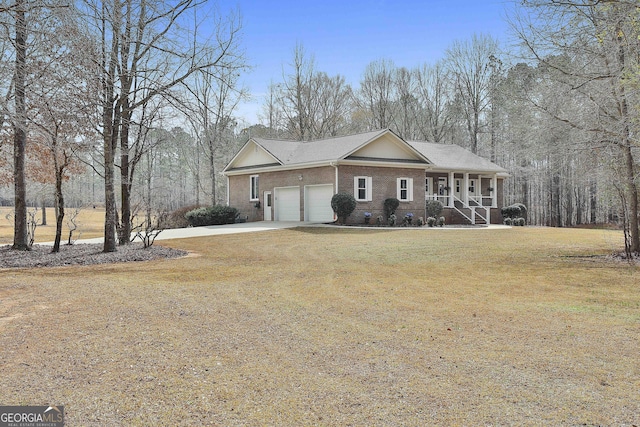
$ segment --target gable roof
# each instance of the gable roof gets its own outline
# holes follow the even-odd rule
[[[385,131],[377,131],[359,134],[339,137],[304,142],[287,140],[276,140],[260,138],[254,138],[252,139],[280,161],[282,165],[286,165],[318,162],[336,160],[346,157],[349,153],[364,145],[382,135]]]
[[[406,142],[420,152],[431,161],[437,169],[485,172],[507,173],[507,170],[488,160],[475,154],[468,150],[460,146],[453,144],[430,143],[426,142],[408,141]]]
[[[239,151],[224,169],[223,173],[264,167],[292,169],[296,168],[342,161],[372,161],[391,164],[403,163],[427,169],[506,173],[505,169],[459,146],[433,143],[406,141],[389,129],[386,129],[351,135],[304,142],[300,141],[259,138],[251,138]]]
[[[311,141],[279,140],[255,137],[250,139],[238,152],[225,168],[223,172],[229,172],[264,167],[284,167],[291,168],[330,163],[351,158],[358,160],[372,160],[390,163],[396,162],[428,165],[429,161],[422,154],[409,145],[404,140],[388,129]],[[371,150],[367,153],[367,147],[375,146],[377,142],[388,148],[386,154],[372,155]],[[366,156],[362,157],[357,156],[361,149]],[[276,162],[265,162],[265,158],[269,158]],[[261,153],[255,152],[258,146]]]

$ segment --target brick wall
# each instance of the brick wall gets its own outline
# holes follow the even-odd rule
[[[383,202],[386,198],[397,197],[397,178],[413,178],[413,202],[401,202],[396,214],[399,222],[406,213],[412,212],[416,221],[419,217],[425,218],[425,174],[423,170],[406,168],[389,168],[370,166],[341,165],[338,169],[339,191],[354,195],[354,176],[372,176],[373,201],[367,202],[357,202],[356,209],[348,219],[348,223],[355,224],[364,223],[364,212],[372,213],[372,223],[379,216],[384,216]],[[273,196],[274,188],[296,186],[300,187],[300,221],[304,220],[304,185],[335,184],[335,167],[323,167],[286,171],[259,173],[259,194],[260,208],[255,208],[256,202],[249,199],[251,173],[229,177],[230,206],[237,208],[242,216],[247,216],[249,221],[262,221],[264,212],[264,191],[271,191]],[[502,223],[500,211],[504,201],[503,191],[504,179],[497,179],[498,209],[491,209],[491,223]],[[457,219],[445,208],[443,214],[448,224],[455,223]],[[434,178],[433,186],[437,189],[437,176],[446,176],[446,173],[429,173],[426,175]],[[490,180],[484,178],[481,183],[484,191],[490,184]]]
[[[413,202],[401,202],[396,212],[399,222],[407,212],[413,213],[415,219],[425,216],[425,170],[404,168],[392,168],[368,166],[362,166],[340,165],[339,170],[339,192],[354,194],[354,176],[372,176],[372,202],[357,202],[356,209],[346,221],[352,224],[364,223],[364,212],[372,213],[372,223],[379,216],[384,216],[384,200],[388,198],[398,198],[397,189],[397,178],[413,178]]]
[[[273,196],[274,187],[283,187],[300,186],[300,209],[301,221],[303,220],[304,198],[304,185],[331,184],[335,184],[335,168],[329,166],[324,167],[312,168],[289,171],[263,172],[258,174],[250,173],[229,177],[229,192],[230,196],[229,205],[239,210],[242,216],[247,216],[249,221],[262,221],[264,218],[264,191],[271,191]],[[259,174],[259,194],[260,208],[255,207],[256,201],[249,201],[250,195],[250,176]]]

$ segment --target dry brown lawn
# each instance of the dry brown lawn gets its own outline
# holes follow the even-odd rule
[[[595,425],[640,426],[640,267],[602,257],[622,247],[621,234],[615,231],[532,228],[497,230],[398,230],[299,228],[277,231],[166,241],[161,244],[192,251],[192,256],[178,259],[125,264],[0,271],[0,401],[6,405],[35,404],[65,404],[68,426],[227,425],[356,426]]]
[[[98,208],[86,207],[81,209],[77,219],[78,228],[74,233],[72,237],[74,240],[79,238],[82,239],[102,237],[104,232],[104,221],[105,213],[104,208]],[[14,224],[13,211],[13,207],[0,207],[0,245],[13,244],[13,228]],[[47,208],[46,215],[47,221],[47,225],[38,225],[35,231],[35,243],[51,242],[55,239],[56,223],[55,213],[53,208]],[[69,231],[67,221],[73,208],[67,208],[62,233],[62,243],[67,242]],[[42,222],[42,212],[39,208],[36,215],[38,224]],[[32,211],[34,207],[27,210]]]

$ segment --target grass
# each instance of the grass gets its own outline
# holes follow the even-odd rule
[[[98,208],[87,207],[80,209],[77,220],[78,229],[74,231],[73,240],[100,237],[104,236],[104,221],[105,213],[104,208]],[[9,244],[13,244],[14,211],[13,207],[0,207],[0,245]],[[56,223],[55,212],[53,208],[47,208],[46,213],[47,221],[47,225],[39,225],[35,228],[35,243],[50,242],[55,239]],[[62,238],[63,243],[67,241],[69,234],[68,220],[74,208],[65,208],[66,213],[63,225]],[[36,216],[38,224],[42,223],[42,211],[39,207]],[[33,211],[35,208],[30,207],[27,211]]]
[[[637,362],[640,322],[639,267],[603,257],[623,246],[619,231],[533,228],[498,230],[371,230],[306,228],[168,241],[161,244],[191,251],[195,256],[158,262],[33,270],[5,270],[0,285],[0,383],[3,404],[64,404],[69,426],[140,425],[640,425],[640,366]]]

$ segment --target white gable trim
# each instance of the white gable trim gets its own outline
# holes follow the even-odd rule
[[[238,161],[246,157],[252,155],[248,152],[253,149],[257,155],[256,157],[266,159],[262,164],[275,163],[282,166],[282,162],[261,145],[256,141],[252,138],[244,144],[242,148],[238,152],[227,165],[223,171],[225,173],[230,170],[235,168]],[[253,166],[260,166],[260,163],[255,165],[248,165],[242,166],[245,168],[250,168]],[[266,161],[268,160],[273,160],[270,162]]]
[[[424,163],[430,164],[431,162],[421,153],[389,129],[388,129],[376,135],[363,144],[347,153],[342,158],[342,160],[346,160],[351,156],[357,155],[358,152],[363,150],[368,146],[386,136],[390,137],[398,148],[408,155],[409,158],[405,159],[413,158],[417,161],[424,162],[421,167],[424,167]],[[400,159],[390,159],[385,156],[381,156],[380,159],[391,163],[395,160],[402,160]]]

